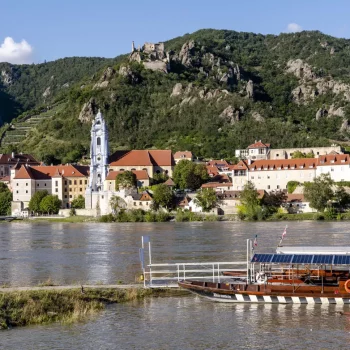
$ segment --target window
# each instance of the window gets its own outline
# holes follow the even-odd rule
[[[37,187],[39,187],[39,183],[38,182]]]
[[[251,179],[254,179],[254,176],[251,176]]]
[[[19,186],[18,182],[17,184],[16,182],[16,186]]]
[[[79,188],[79,191],[82,192],[82,188]]]
[[[281,186],[277,185],[277,189],[281,188],[279,187]]]
[[[67,185],[67,181],[65,181],[65,185]]]
[[[74,179],[74,185],[78,184],[77,183],[76,179],[75,181]]]
[[[101,144],[101,139],[99,136],[97,139],[97,146],[100,146]]]
[[[82,180],[81,181],[80,179],[79,184],[82,185]]]
[[[67,198],[67,195],[65,195],[64,198]]]
[[[16,193],[18,194],[19,192],[17,189]]]
[[[139,202],[139,205],[142,206],[142,202]]]
[[[26,183],[26,186],[28,186],[28,183]]]
[[[44,186],[46,187],[47,185],[45,182]]]
[[[56,187],[55,192],[58,193],[58,188],[57,189]]]
[[[55,181],[55,185],[57,188],[58,184],[58,181]]]
[[[268,184],[267,189],[270,189],[270,185],[269,186]]]
[[[69,195],[69,198],[72,198],[72,195]]]
[[[70,181],[69,179],[69,185],[73,184],[72,183],[71,179]]]
[[[70,193],[72,190],[71,186],[69,189]]]
[[[26,195],[28,192],[28,190],[26,190]]]
[[[134,202],[134,206],[136,206],[136,202]]]
[[[333,166],[331,169],[331,172],[335,171],[334,170]]]
[[[87,180],[85,180],[85,186],[87,184]]]
[[[276,157],[279,157],[279,154],[276,154]]]

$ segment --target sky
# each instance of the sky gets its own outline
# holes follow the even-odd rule
[[[133,39],[137,47],[145,42],[157,42],[166,40],[205,28],[224,29],[269,34],[278,34],[282,32],[297,32],[303,30],[317,30],[336,37],[350,38],[350,24],[348,18],[350,14],[350,0],[249,0],[223,0],[219,1],[207,0],[55,0],[0,0],[0,62],[21,63],[39,63],[65,57],[84,56],[113,57],[130,52]]]

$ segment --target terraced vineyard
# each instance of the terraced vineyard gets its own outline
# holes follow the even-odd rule
[[[36,127],[40,122],[44,119],[50,118],[64,108],[65,104],[61,103],[50,107],[46,110],[39,114],[22,118],[10,124],[0,140],[0,147],[4,148],[10,145],[16,145],[23,141],[26,137],[29,131]]]

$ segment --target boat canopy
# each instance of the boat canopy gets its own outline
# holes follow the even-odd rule
[[[314,255],[306,254],[254,254],[251,260],[252,263],[264,263],[287,264],[315,264],[338,265],[350,265],[350,255],[337,255],[333,254],[329,255],[321,254],[312,254]]]
[[[276,252],[278,254],[297,254],[316,255],[314,254],[321,255],[323,254],[328,255],[345,255],[350,254],[350,247],[348,246],[288,246],[284,247],[277,247]]]

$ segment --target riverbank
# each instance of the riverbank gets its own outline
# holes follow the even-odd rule
[[[45,324],[54,322],[69,323],[81,321],[101,311],[109,304],[116,303],[121,303],[151,297],[178,295],[181,291],[170,289],[146,289],[138,287],[130,288],[110,288],[93,286],[94,288],[83,287],[84,289],[79,288],[71,289],[52,289],[42,288],[41,290],[11,291],[0,292],[0,329],[5,329],[36,324]]]

